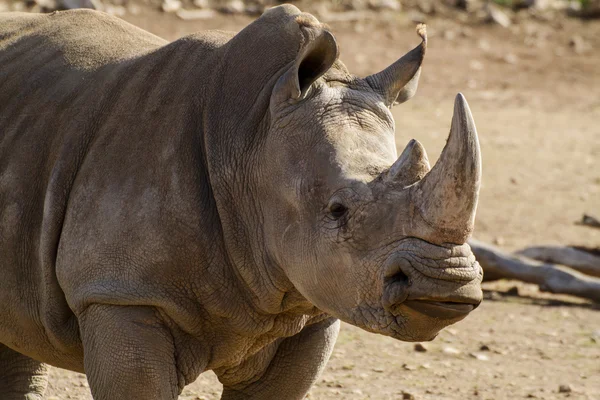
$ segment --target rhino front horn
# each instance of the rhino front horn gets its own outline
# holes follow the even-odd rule
[[[436,231],[440,232],[445,241],[463,244],[472,233],[474,226],[474,222],[481,180],[481,160],[479,143],[475,125],[471,112],[464,96],[460,93],[455,97],[454,112],[449,137],[438,161],[427,175],[414,186],[414,203],[426,223]]]
[[[419,24],[416,31],[422,40],[421,44],[416,47],[394,63],[381,72],[371,75],[366,78],[367,83],[377,92],[382,96],[385,104],[389,107],[395,104],[402,103],[413,97],[416,92],[422,64],[425,54],[427,45],[426,24]]]

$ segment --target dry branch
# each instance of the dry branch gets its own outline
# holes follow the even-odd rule
[[[508,254],[493,246],[471,239],[469,243],[477,259],[483,268],[486,279],[514,279],[539,285],[540,290],[553,293],[568,294],[600,302],[600,279],[588,276],[566,267],[553,264],[541,263],[522,256]]]
[[[543,262],[564,265],[583,273],[591,276],[600,277],[600,256],[594,254],[590,252],[571,247],[555,246],[540,246],[536,247],[530,247],[515,253],[530,258]]]

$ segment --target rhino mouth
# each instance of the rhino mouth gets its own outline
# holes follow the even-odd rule
[[[384,290],[382,299],[384,308],[395,316],[409,310],[435,319],[462,319],[480,304],[482,297],[480,285],[482,275],[481,268],[472,255],[469,248],[464,246],[458,246],[442,247],[425,243],[424,252],[407,251],[403,249],[394,253],[387,261],[384,267]],[[423,246],[424,242],[413,238],[408,245],[414,250],[417,244]]]
[[[467,303],[448,301],[413,300],[407,300],[402,304],[406,307],[433,318],[444,319],[451,319],[463,317],[465,316],[475,309],[479,304],[479,302]]]

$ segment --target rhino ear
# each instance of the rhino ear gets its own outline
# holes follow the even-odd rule
[[[419,24],[416,31],[422,40],[421,44],[405,55],[389,67],[382,71],[366,78],[367,83],[377,92],[382,96],[385,103],[388,107],[405,102],[415,95],[416,92],[422,64],[426,49],[427,43],[426,28],[424,24]]]
[[[299,52],[293,64],[281,77],[275,86],[273,94],[277,103],[289,100],[298,100],[304,98],[312,84],[328,70],[338,58],[338,47],[334,36],[328,31],[319,29],[316,33],[314,29],[310,29],[307,36],[308,41]]]

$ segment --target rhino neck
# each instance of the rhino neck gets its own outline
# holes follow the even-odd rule
[[[293,17],[299,12],[295,7],[282,7],[275,13],[264,15],[235,36],[219,50],[219,61],[206,94],[203,123],[204,146],[210,180],[223,230],[223,237],[232,269],[259,311],[273,314],[292,309],[312,309],[309,303],[297,293],[286,276],[265,249],[262,227],[262,210],[256,200],[256,187],[252,181],[258,173],[256,167],[260,162],[261,147],[269,126],[269,105],[273,88],[280,77],[294,60],[304,38]]]

